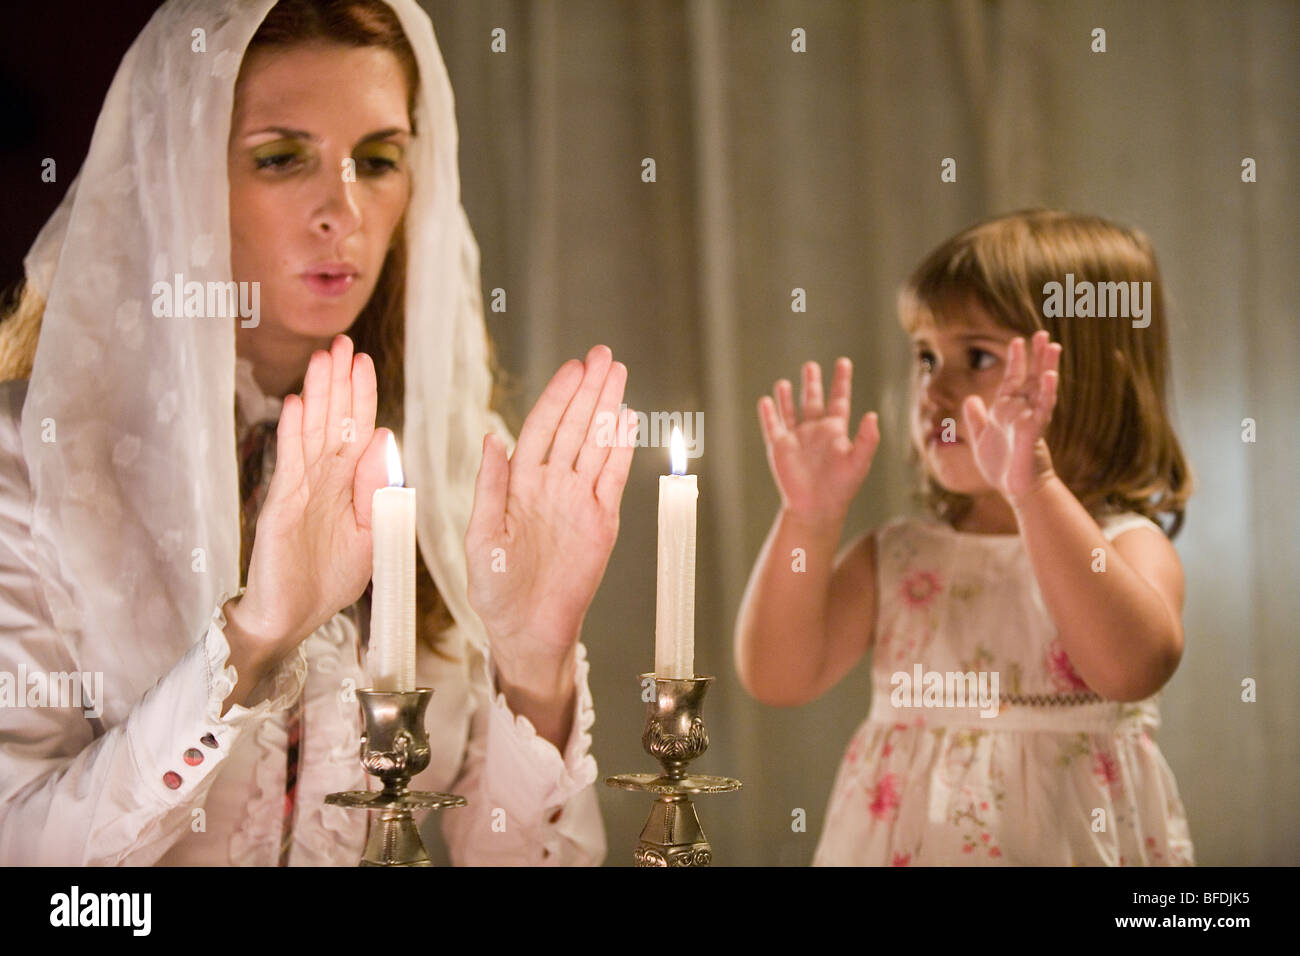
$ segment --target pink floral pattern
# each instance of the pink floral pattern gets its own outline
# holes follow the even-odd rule
[[[877,532],[877,645],[873,657],[873,712],[847,746],[814,862],[844,865],[1028,864],[1033,865],[1195,865],[1184,811],[1175,782],[1150,732],[1159,724],[1156,701],[1061,705],[1005,704],[998,718],[973,726],[951,722],[942,710],[902,714],[878,706],[889,698],[891,673],[916,662],[929,671],[995,671],[1001,674],[1000,694],[1051,697],[1090,690],[1075,668],[1034,585],[1032,569],[1019,539],[957,534],[927,522],[900,519]],[[1097,808],[1104,810],[1107,829],[1094,830]],[[1008,711],[1019,722],[996,725]]]
[[[899,797],[897,789],[897,779],[894,773],[886,773],[873,788],[869,808],[872,817],[878,820],[886,819],[893,816],[899,805]]]
[[[930,606],[942,588],[940,580],[936,572],[925,570],[918,570],[903,580],[899,590],[900,595],[905,603],[913,609],[922,609]]]
[[[1058,638],[1049,645],[1046,652],[1046,667],[1056,690],[1068,692],[1089,690],[1088,685],[1082,680],[1074,669],[1066,651]]]

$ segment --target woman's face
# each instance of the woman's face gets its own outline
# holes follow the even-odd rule
[[[374,290],[387,251],[411,192],[405,153],[410,137],[406,82],[396,56],[383,48],[313,44],[254,51],[245,61],[236,95],[228,152],[232,270],[234,280],[260,282],[261,332],[274,331],[298,337],[328,340],[351,326]]]
[[[1004,376],[1009,344],[1016,334],[993,320],[982,308],[971,302],[953,316],[941,330],[930,323],[923,324],[912,337],[914,358],[911,437],[930,473],[941,486],[954,493],[976,495],[993,490],[977,469],[971,451],[960,406],[968,395],[980,395],[986,407],[991,406]]]

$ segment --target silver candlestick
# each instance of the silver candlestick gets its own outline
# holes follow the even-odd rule
[[[425,714],[433,689],[420,688],[410,692],[392,692],[366,689],[357,691],[363,713],[365,730],[361,743],[361,764],[368,773],[383,780],[383,790],[338,792],[326,796],[326,804],[380,812],[379,820],[373,820],[360,866],[432,866],[411,812],[417,809],[435,810],[467,806],[465,798],[451,794],[408,790],[409,780],[429,766],[430,754]]]
[[[656,691],[650,702],[642,741],[644,749],[659,761],[665,771],[661,774],[622,774],[606,778],[607,785],[627,790],[653,793],[657,796],[634,853],[636,866],[710,866],[713,851],[704,834],[690,796],[697,794],[731,792],[742,788],[741,782],[733,778],[685,774],[686,765],[707,750],[708,738],[701,715],[703,698],[713,677],[702,676],[686,679],[667,679],[644,673],[640,678],[642,688],[653,681]]]

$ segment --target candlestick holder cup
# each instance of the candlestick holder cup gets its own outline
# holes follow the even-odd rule
[[[712,865],[712,849],[703,831],[691,797],[698,794],[728,792],[742,789],[742,783],[734,778],[689,774],[685,771],[688,763],[703,754],[709,742],[701,715],[703,698],[713,677],[705,676],[683,679],[658,678],[653,674],[640,675],[641,686],[648,689],[653,681],[654,694],[648,703],[648,714],[642,738],[643,748],[663,766],[663,774],[622,774],[606,778],[606,784],[621,789],[651,793],[657,796],[634,853],[636,865],[658,867]]]
[[[436,810],[466,806],[466,799],[452,794],[408,790],[409,780],[429,766],[430,752],[424,714],[434,691],[426,687],[408,692],[394,692],[365,689],[357,691],[364,719],[365,730],[361,741],[360,758],[363,769],[383,782],[382,790],[337,792],[327,795],[325,802],[331,805],[377,812],[380,817],[372,819],[361,866],[432,866],[411,812],[418,809]]]

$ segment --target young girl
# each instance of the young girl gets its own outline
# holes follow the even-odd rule
[[[860,537],[832,561],[851,500],[865,478],[879,441],[877,415],[870,412],[849,441],[851,364],[839,358],[826,404],[816,363],[805,364],[800,419],[786,380],[759,402],[759,417],[783,506],[753,571],[737,622],[736,662],[741,681],[756,698],[773,706],[803,705],[835,685],[869,649],[873,650],[873,693],[869,715],[850,742],[835,781],[815,865],[1149,865],[1194,863],[1188,827],[1173,775],[1151,736],[1160,723],[1155,696],[1175,671],[1183,650],[1181,564],[1169,540],[1179,528],[1192,481],[1165,407],[1168,349],[1161,280],[1147,237],[1094,217],[1031,210],[983,222],[946,241],[921,264],[900,292],[900,321],[914,343],[911,449],[921,469],[928,517],[896,519]],[[1069,309],[1051,282],[1079,297]],[[1151,520],[1169,514],[1167,531]]]

